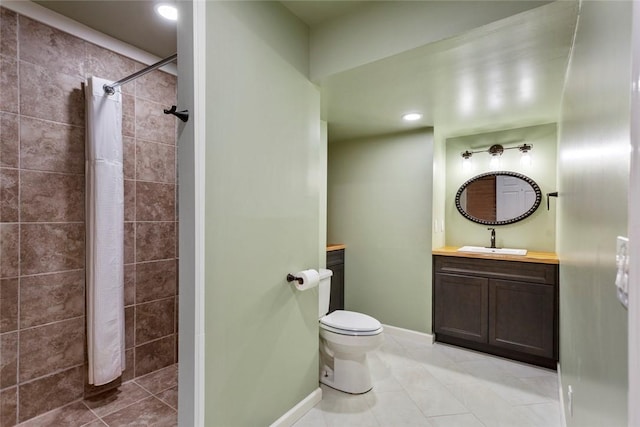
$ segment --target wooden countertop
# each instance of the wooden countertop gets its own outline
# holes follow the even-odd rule
[[[345,244],[327,244],[326,250],[327,252],[343,249],[347,248]]]
[[[536,263],[551,264],[560,264],[556,253],[542,252],[528,251],[525,256],[494,254],[484,254],[464,252],[457,252],[458,247],[446,246],[432,251],[433,255],[453,256],[458,257],[471,258],[490,259]]]

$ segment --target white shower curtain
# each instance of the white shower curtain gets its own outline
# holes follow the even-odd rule
[[[99,385],[105,384],[119,377],[125,369],[124,298],[124,198],[122,124],[122,105],[120,89],[113,95],[106,95],[102,86],[112,82],[91,76],[85,87],[86,109],[86,261],[87,295],[87,335],[90,384]]]

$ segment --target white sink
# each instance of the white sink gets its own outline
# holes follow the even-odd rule
[[[463,252],[475,253],[486,254],[490,254],[513,255],[518,255],[523,256],[527,254],[527,249],[499,248],[494,248],[471,246],[463,246],[456,251]]]

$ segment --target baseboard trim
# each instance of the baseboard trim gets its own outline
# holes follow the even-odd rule
[[[434,344],[434,335],[420,332],[393,326],[384,324],[383,326],[384,332],[392,336],[410,339],[417,339],[424,342],[426,344]]]
[[[319,387],[288,411],[273,423],[272,423],[270,427],[287,427],[291,426],[315,406],[322,398],[322,391]]]
[[[560,363],[558,361],[557,368],[559,394],[560,406],[562,427],[567,427],[565,408],[564,395],[564,391],[562,383],[562,379]]]

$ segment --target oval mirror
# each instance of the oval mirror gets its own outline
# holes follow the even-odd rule
[[[517,222],[533,214],[540,205],[542,196],[540,188],[531,178],[515,172],[501,171],[481,174],[472,178],[466,182],[458,189],[455,200],[458,211],[465,217],[474,222],[487,225],[503,225]]]

